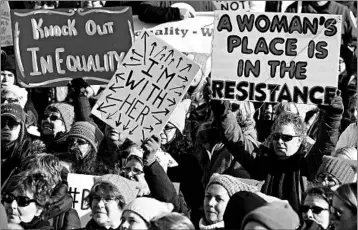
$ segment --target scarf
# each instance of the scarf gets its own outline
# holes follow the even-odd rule
[[[224,221],[221,221],[215,224],[210,225],[206,225],[206,221],[202,218],[199,223],[199,229],[202,230],[218,229],[220,229],[224,228]]]

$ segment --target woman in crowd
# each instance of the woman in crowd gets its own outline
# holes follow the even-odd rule
[[[333,199],[331,210],[331,223],[335,230],[352,230],[357,229],[357,183],[352,183],[348,184],[341,185],[334,194]]]
[[[185,216],[181,214],[173,212],[173,213],[166,214],[161,216],[159,216],[151,220],[149,230],[175,230],[179,229],[186,230],[195,230],[195,228],[192,222]]]
[[[321,227],[319,228],[323,230],[325,229],[329,229],[330,219],[330,209],[332,198],[333,192],[329,188],[325,187],[317,187],[309,189],[305,194],[305,197],[303,198],[303,202],[300,208],[300,214],[303,220],[303,224],[300,230],[312,229],[312,226],[317,225]]]
[[[141,197],[135,199],[125,206],[122,214],[121,221],[120,230],[148,230],[150,226],[150,221],[154,218],[166,214],[170,213],[174,208],[172,204],[168,203],[161,202],[155,199],[146,197]]]
[[[90,208],[92,212],[92,218],[87,224],[85,229],[87,230],[114,229],[119,229],[121,222],[121,218],[123,210],[125,205],[129,203],[136,198],[138,192],[137,189],[137,183],[129,180],[118,175],[109,174],[101,176],[97,179],[92,187],[88,196],[86,199]]]
[[[5,207],[9,223],[19,224],[25,229],[53,229],[49,222],[42,219],[42,215],[46,210],[49,204],[49,191],[50,187],[45,177],[41,174],[32,174],[26,171],[12,176],[6,184],[2,192],[2,201]]]
[[[244,191],[257,192],[258,188],[254,186],[249,185],[243,182],[238,178],[233,177],[228,175],[213,174],[206,188],[204,202],[203,201],[204,213],[204,218],[200,219],[199,227],[201,230],[210,229],[217,229],[224,228],[224,223],[223,218],[225,210],[230,198],[236,193],[240,191]]]

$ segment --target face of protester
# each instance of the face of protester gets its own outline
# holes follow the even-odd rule
[[[351,104],[348,109],[349,114],[350,118],[350,122],[353,123],[357,121],[358,113],[358,109],[355,103],[351,103]]]
[[[11,103],[21,105],[20,102],[19,98],[13,93],[11,92],[9,92],[3,95],[1,95],[1,104],[6,104]]]
[[[121,143],[123,143],[124,142],[126,138],[123,134],[111,127],[107,125],[106,124],[105,131],[105,135],[108,140],[113,141],[117,141]]]
[[[11,199],[7,202],[6,200],[4,203],[4,207],[5,207],[9,223],[19,224],[21,222],[28,223],[32,221],[35,216],[39,216],[41,214],[42,210],[43,209],[39,209],[34,201],[29,202],[24,204],[20,202],[20,198],[22,200],[28,198],[26,199],[31,200],[34,198],[34,194],[32,192],[28,191],[24,193],[20,193],[20,190],[16,190],[10,193],[10,197],[15,197],[18,199]],[[9,201],[12,200],[11,202]]]
[[[327,172],[323,172],[325,173],[320,173],[320,174],[316,176],[316,182],[317,182],[319,186],[323,186],[328,187],[333,191],[335,191],[340,185],[340,183],[338,179],[334,176]]]
[[[273,136],[273,147],[276,154],[279,158],[284,158],[289,157],[295,154],[298,150],[302,142],[301,137],[299,137],[296,133],[294,129],[294,125],[292,124],[286,124],[279,127],[277,127],[274,131],[272,138]]]
[[[1,86],[3,86],[14,85],[15,81],[15,77],[14,73],[4,70],[6,71],[1,71]]]
[[[124,168],[122,170],[124,174],[124,176],[128,179],[136,181],[134,180],[136,180],[135,176],[143,173],[143,167],[141,163],[136,159],[132,158],[132,159],[128,161]]]
[[[1,141],[5,143],[10,143],[18,139],[20,134],[21,128],[21,124],[11,117],[7,116],[2,116],[1,119]]]
[[[55,9],[55,2],[53,1],[35,1],[34,9],[36,10],[37,9]]]
[[[120,230],[145,230],[149,228],[148,224],[146,223],[144,219],[137,214],[131,211],[125,211],[122,216],[121,219],[121,221]]]
[[[206,221],[210,224],[214,224],[223,220],[223,216],[228,202],[230,198],[228,193],[226,189],[222,186],[217,184],[214,184],[210,185],[205,194],[204,203],[204,212]]]
[[[91,151],[91,147],[90,143],[86,140],[82,138],[76,137],[69,137],[67,141],[68,143],[68,149],[70,153],[74,151],[72,150],[80,150],[75,152],[77,152],[81,154],[81,156],[78,156],[82,159],[85,158],[90,152]]]
[[[170,122],[168,122],[164,128],[160,135],[161,137],[161,144],[164,145],[172,141],[175,137],[176,132],[177,128]]]
[[[114,198],[110,193],[100,189],[98,191],[93,194],[93,197],[91,205],[92,215],[93,220],[100,226],[103,227],[111,227],[116,228],[120,225],[116,226],[115,227],[115,223],[118,222],[119,218],[122,214],[122,209],[119,205],[119,200]]]
[[[46,110],[45,113],[44,118],[42,121],[41,125],[42,131],[44,135],[51,135],[55,136],[59,133],[62,132],[66,132],[66,128],[61,115],[59,112],[50,111]]]
[[[302,216],[305,222],[306,221],[314,221],[324,228],[325,229],[329,226],[330,220],[329,205],[326,200],[318,196],[312,195],[308,195],[305,199],[301,209]]]
[[[352,211],[341,199],[336,196],[333,197],[333,198],[331,214],[331,223],[334,227],[335,230],[350,230],[357,229],[357,214]]]
[[[245,226],[243,230],[268,230],[268,228],[267,228],[260,223],[255,221],[251,221],[249,222],[245,225]]]

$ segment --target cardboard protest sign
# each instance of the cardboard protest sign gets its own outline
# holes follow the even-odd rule
[[[10,9],[8,1],[0,1],[0,7],[1,21],[1,25],[0,30],[1,30],[0,34],[1,40],[1,47],[3,47],[12,46],[13,44],[12,32],[11,28],[11,24]]]
[[[16,56],[17,68],[17,77],[20,84],[25,87],[50,87],[67,85],[69,81],[75,78],[82,77],[90,84],[98,84],[103,85],[107,84],[115,72],[126,53],[132,45],[133,35],[131,8],[125,7],[116,7],[112,8],[90,9],[67,9],[45,10],[16,10],[11,12],[12,20],[12,26],[14,33],[14,47]]]
[[[73,199],[73,204],[72,208],[74,208],[77,212],[80,218],[81,223],[82,227],[85,227],[88,222],[91,218],[90,216],[91,212],[90,208],[85,201],[85,199],[88,195],[94,183],[95,176],[91,175],[77,174],[70,173],[67,178],[69,187],[68,192],[72,197]]]
[[[212,40],[214,21],[214,12],[197,12],[195,17],[184,20],[159,24],[148,24],[141,22],[135,15],[133,18],[134,27],[135,31],[135,36],[137,37],[142,33],[142,29],[146,29],[176,49],[182,52],[190,53],[194,53],[211,54]]]
[[[220,10],[231,11],[237,11],[244,10],[248,11],[250,8],[249,1],[213,1],[214,6],[215,4],[216,9]]]
[[[216,11],[213,43],[212,64],[212,86],[214,98],[231,100],[235,99],[241,101],[278,102],[285,101],[308,104],[326,104],[335,93],[338,82],[338,64],[341,40],[341,16],[335,15],[328,15],[261,13],[253,13],[243,12],[239,14],[232,12]]]
[[[159,134],[171,115],[171,114],[186,92],[192,80],[198,71],[200,67],[184,55],[173,48],[149,32],[144,30],[124,59],[122,64],[111,80],[94,107],[92,113],[112,127],[127,135],[133,141],[140,144],[142,140],[149,137],[154,134]]]

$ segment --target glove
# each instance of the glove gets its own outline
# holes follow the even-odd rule
[[[76,95],[80,95],[84,90],[85,92],[84,88],[85,89],[89,86],[87,82],[82,78],[76,78],[71,81],[69,85],[72,87]]]
[[[331,115],[342,115],[344,111],[344,109],[343,100],[341,96],[341,92],[342,91],[338,90],[335,97],[333,98],[328,106],[326,105],[320,105],[319,108],[324,109],[326,112],[327,113]]]
[[[218,121],[223,117],[227,115],[231,110],[231,105],[229,101],[225,100],[211,100],[210,104],[211,106],[212,112],[213,110],[214,119]]]

